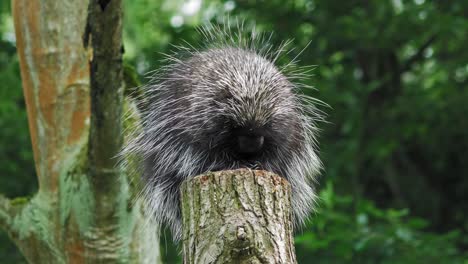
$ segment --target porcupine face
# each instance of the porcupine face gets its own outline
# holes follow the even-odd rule
[[[291,151],[297,151],[301,144],[302,133],[291,84],[276,68],[273,64],[255,53],[237,48],[214,49],[192,57],[188,65],[193,65],[192,75],[191,95],[197,97],[187,111],[187,116],[199,116],[193,119],[193,127],[199,127],[192,135],[192,140],[196,149],[204,151],[209,157],[209,163],[214,163],[213,170],[218,170],[241,167],[260,168],[266,168],[280,174],[279,168],[275,168],[280,165],[279,159],[285,163]]]

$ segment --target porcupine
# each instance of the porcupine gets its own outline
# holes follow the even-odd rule
[[[200,29],[207,42],[201,49],[190,47],[179,48],[174,55],[167,55],[169,63],[151,77],[139,101],[146,106],[142,114],[143,128],[126,146],[123,152],[139,154],[142,158],[145,187],[142,195],[146,205],[157,225],[165,224],[170,228],[176,241],[181,238],[181,216],[179,196],[179,186],[186,179],[206,172],[240,168],[262,169],[273,172],[287,179],[291,185],[293,212],[296,226],[302,224],[313,208],[315,197],[313,182],[321,166],[316,150],[316,121],[323,119],[314,104],[315,100],[300,93],[301,83],[296,81],[305,73],[295,66],[294,60],[281,68],[275,65],[279,57],[283,55],[288,41],[274,50],[267,39],[253,32],[246,37],[239,25],[236,32],[211,26]]]

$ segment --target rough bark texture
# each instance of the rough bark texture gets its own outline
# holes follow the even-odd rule
[[[30,263],[157,263],[159,258],[156,234],[147,229],[139,204],[132,204],[130,184],[125,172],[116,166],[116,155],[122,143],[122,101],[121,42],[121,2],[116,0],[93,1],[14,0],[12,5],[23,86],[28,113],[29,124],[40,190],[31,200],[21,199],[10,200],[0,196],[0,224],[9,234]],[[83,39],[85,28],[90,29],[91,49]],[[90,97],[90,72],[92,91]]]
[[[185,264],[222,263],[296,263],[293,240],[292,230],[290,196],[290,187],[287,181],[275,174],[263,171],[240,170],[224,171],[205,174],[184,182],[181,192],[182,196],[184,262]]]

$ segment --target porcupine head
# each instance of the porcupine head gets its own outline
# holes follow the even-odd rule
[[[199,29],[206,42],[196,49],[192,46],[178,47],[174,54],[167,55],[166,66],[151,75],[150,79],[138,101],[142,114],[143,129],[133,135],[123,151],[124,154],[135,154],[141,156],[144,175],[144,188],[141,197],[145,202],[145,207],[153,219],[153,224],[169,226],[176,241],[181,237],[181,217],[179,195],[179,187],[185,179],[210,171],[244,168],[261,169],[273,172],[287,179],[291,183],[293,212],[296,226],[301,224],[313,208],[315,196],[313,184],[321,164],[316,153],[316,121],[323,119],[315,106],[318,101],[301,93],[304,87],[300,80],[307,74],[307,69],[297,67],[294,59],[283,65],[277,65],[279,59],[287,56],[286,48],[291,42],[284,42],[276,48],[269,43],[269,38],[238,24],[220,26],[210,25]]]

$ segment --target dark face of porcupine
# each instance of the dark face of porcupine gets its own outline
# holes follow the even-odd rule
[[[180,60],[165,69],[165,76],[155,80],[149,89],[152,95],[144,120],[145,130],[130,147],[144,155],[146,167],[146,177],[149,183],[145,194],[149,197],[149,206],[159,221],[170,225],[177,240],[180,236],[179,186],[184,179],[209,171],[242,168],[264,169],[278,174],[288,179],[292,187],[292,203],[297,221],[301,222],[309,214],[314,198],[314,194],[310,181],[312,176],[316,174],[319,167],[319,161],[314,150],[313,128],[298,98],[293,91],[294,86],[271,62],[252,51],[239,48],[226,47],[194,53],[186,60]]]

